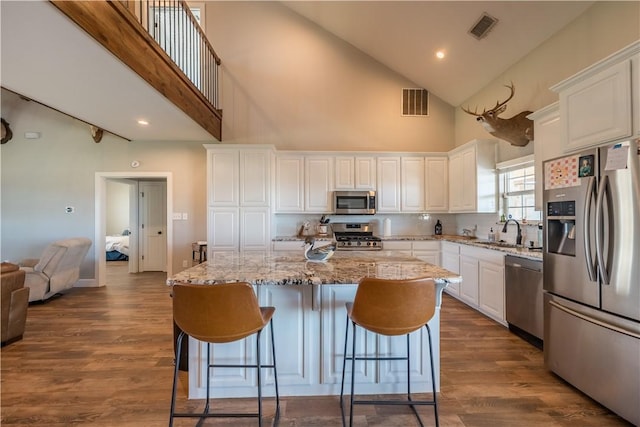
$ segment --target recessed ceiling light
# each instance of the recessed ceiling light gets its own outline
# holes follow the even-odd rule
[[[439,59],[444,59],[446,55],[444,50],[438,50],[435,55]]]
[[[149,125],[149,122],[143,119],[139,119],[138,121],[137,119],[137,123],[142,126],[146,126]]]

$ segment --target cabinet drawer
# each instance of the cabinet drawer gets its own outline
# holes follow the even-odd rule
[[[460,252],[460,246],[459,244],[443,241],[441,243],[441,248],[442,252],[446,252],[450,253],[459,254]]]
[[[440,249],[440,242],[438,241],[414,241],[412,244],[412,249],[414,250],[418,250],[439,251]]]
[[[394,250],[407,251],[411,252],[412,248],[412,245],[410,241],[391,241],[393,240],[385,241],[387,240],[383,241],[383,249],[386,250]]]

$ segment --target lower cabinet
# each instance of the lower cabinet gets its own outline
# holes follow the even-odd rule
[[[341,284],[325,285],[262,285],[255,287],[260,305],[277,307],[272,321],[274,327],[279,389],[282,396],[327,395],[336,395],[340,393],[344,355],[344,340],[347,321],[345,302],[353,302],[358,285]],[[362,394],[403,392],[406,388],[406,361],[368,361],[356,363],[355,381],[357,385],[356,392]],[[242,368],[211,370],[211,392],[213,397],[246,397],[254,395],[257,382],[256,369]],[[412,391],[423,392],[431,389],[431,381],[428,337],[425,327],[410,334]],[[382,337],[358,327],[356,347],[357,354],[406,355],[406,337]],[[189,344],[189,398],[203,398],[206,394],[206,370],[207,345],[191,338]],[[217,344],[212,347],[211,359],[214,364],[255,364],[255,335],[243,340],[225,344]],[[432,336],[437,387],[439,371],[439,308],[430,323]],[[261,360],[265,363],[272,363],[269,328],[262,333],[262,349]],[[265,368],[263,378],[263,392],[265,396],[272,396],[274,391],[274,379],[272,370]],[[353,336],[351,330],[346,352],[350,355]],[[346,381],[350,381],[351,365],[347,363]]]
[[[441,244],[441,266],[446,269],[455,273],[460,274],[460,246],[459,244],[443,241]],[[460,283],[450,283],[444,290],[449,294],[458,297],[460,290]]]
[[[507,325],[505,317],[504,253],[489,249],[485,249],[464,245],[460,246],[460,272],[462,279],[458,298],[464,302],[504,325]]]
[[[322,285],[322,382],[328,384],[340,384],[342,375],[345,329],[347,327],[345,302],[354,301],[357,285]],[[406,390],[406,361],[358,361],[356,365],[355,380],[356,384],[388,384],[390,388],[383,389],[389,392],[398,392]],[[425,327],[410,334],[412,388],[416,391],[430,390],[431,382],[428,335]],[[382,356],[406,355],[406,336],[379,336],[358,327],[356,347],[357,354],[376,354]],[[434,344],[436,375],[437,380],[439,369],[439,327],[432,326],[432,340]],[[351,355],[353,334],[350,329],[346,352]],[[439,326],[439,309],[430,323]],[[351,363],[347,363],[346,381],[350,381]],[[358,388],[355,392],[367,392],[362,388]]]

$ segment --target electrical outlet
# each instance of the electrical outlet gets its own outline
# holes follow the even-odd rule
[[[184,267],[188,267],[188,260],[183,260],[182,266]]]
[[[184,212],[186,213],[182,213],[182,220],[188,220],[188,213]]]

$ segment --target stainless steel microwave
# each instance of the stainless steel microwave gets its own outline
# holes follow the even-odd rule
[[[352,215],[372,215],[376,213],[376,191],[334,191],[334,200],[335,214]]]

